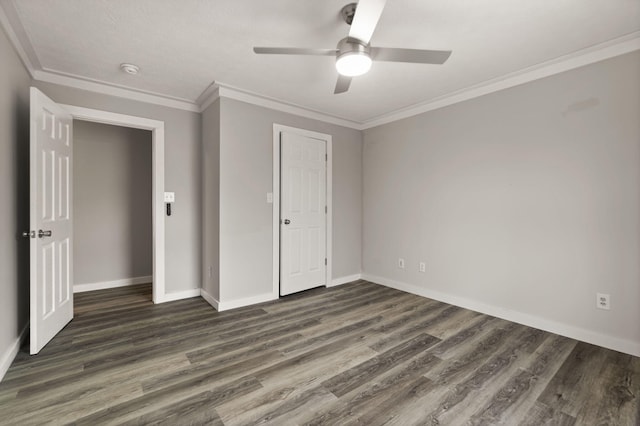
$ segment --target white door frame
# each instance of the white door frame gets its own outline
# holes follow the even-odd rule
[[[326,224],[326,255],[327,261],[325,281],[325,286],[331,286],[332,266],[332,136],[330,135],[292,127],[282,125],[274,123],[273,128],[273,212],[272,216],[273,224],[272,232],[273,246],[273,298],[278,300],[279,296],[280,266],[280,175],[281,169],[280,158],[281,152],[280,133],[284,131],[298,134],[304,136],[324,140],[326,143],[327,160],[326,165],[326,203],[327,207]]]
[[[73,119],[120,126],[148,130],[152,130],[152,211],[153,233],[153,303],[161,303],[166,301],[165,292],[165,232],[164,197],[164,122],[140,117],[121,114],[70,105],[59,104],[72,115]]]

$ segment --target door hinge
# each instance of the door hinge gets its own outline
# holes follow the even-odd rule
[[[328,212],[328,208],[329,207],[325,206],[325,214],[329,213]]]
[[[325,267],[327,264],[327,258],[325,258]]]
[[[325,154],[325,161],[328,161],[328,154]]]

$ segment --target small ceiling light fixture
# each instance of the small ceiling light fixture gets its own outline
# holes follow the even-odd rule
[[[123,63],[120,65],[120,69],[124,72],[131,75],[137,75],[139,72],[139,67],[135,65],[127,63]]]
[[[338,47],[339,52],[336,61],[336,68],[339,74],[350,77],[360,76],[368,72],[371,68],[372,62],[369,51],[369,46],[356,39],[347,37],[339,42]]]

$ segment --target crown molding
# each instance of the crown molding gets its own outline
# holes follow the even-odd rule
[[[545,62],[490,80],[453,92],[426,102],[420,103],[388,113],[362,123],[362,130],[367,129],[417,115],[509,88],[547,77],[614,57],[635,51],[640,49],[640,32],[634,32],[622,37],[598,44],[582,50]]]
[[[341,126],[358,130],[363,130],[363,123],[345,119],[329,114],[284,101],[254,93],[218,82],[216,82],[204,91],[198,99],[202,99],[201,110],[203,110],[218,98],[228,98],[259,106],[299,116]]]
[[[219,91],[219,87],[215,81],[205,89],[197,99],[196,102],[200,107],[200,112],[202,112],[208,108],[212,104],[220,97]]]
[[[362,130],[362,123],[357,121],[345,119],[326,113],[295,104],[256,94],[243,90],[221,84],[219,85],[220,96],[237,100],[295,115],[358,130]]]
[[[364,130],[445,107],[557,74],[618,56],[635,51],[640,50],[640,32],[634,32],[622,37],[602,43],[493,79],[444,95],[435,99],[396,110],[362,122],[344,119],[325,113],[246,91],[220,83],[214,83],[201,94],[197,102],[203,110],[220,97],[225,97],[260,106],[359,130]]]
[[[358,130],[362,130],[362,123],[355,121],[345,119],[319,111],[304,107],[300,105],[282,101],[223,84],[218,82],[219,92],[219,96],[253,104],[259,106],[268,108],[296,115]]]
[[[151,104],[194,112],[200,112],[199,106],[193,102],[183,99],[175,98],[164,95],[151,92],[134,90],[126,87],[110,84],[95,80],[86,79],[78,76],[54,72],[47,70],[35,70],[33,75],[34,80],[56,84],[74,88],[137,101]]]
[[[12,1],[1,1],[0,6],[0,23],[10,41],[23,64],[33,80],[51,83],[79,89],[152,104],[194,112],[199,112],[201,108],[196,104],[188,100],[170,97],[162,94],[136,90],[123,86],[116,85],[97,80],[88,79],[80,76],[53,71],[42,67],[22,24]]]
[[[11,1],[1,1],[0,6],[0,23],[25,67],[34,80],[46,82],[151,104],[194,112],[201,112],[219,98],[224,97],[283,112],[354,129],[363,130],[389,123],[492,93],[631,52],[640,49],[640,31],[586,48],[582,50],[450,93],[437,98],[392,111],[365,121],[348,120],[331,114],[255,93],[215,81],[204,90],[196,101],[172,97],[158,93],[137,90],[101,81],[42,68]]]
[[[24,66],[32,78],[34,78],[34,71],[41,67],[32,48],[25,31],[17,15],[13,2],[7,2],[0,2],[0,24]],[[29,53],[25,47],[27,46]]]
[[[358,130],[362,130],[362,123],[343,119],[335,116],[314,110],[273,98],[268,97],[247,91],[218,82],[214,82],[202,92],[196,101],[202,112],[218,99],[222,97],[236,100],[258,106],[324,122],[338,125]]]

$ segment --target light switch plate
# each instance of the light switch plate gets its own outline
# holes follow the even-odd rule
[[[267,204],[268,203],[273,203],[273,194],[272,192],[268,192],[266,195]]]
[[[175,193],[173,192],[165,192],[164,195],[164,202],[167,203],[171,203],[175,202]]]

